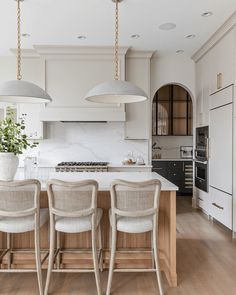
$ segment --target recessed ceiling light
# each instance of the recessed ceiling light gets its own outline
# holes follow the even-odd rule
[[[161,30],[167,31],[172,30],[176,28],[176,24],[172,23],[163,23],[165,24],[161,24],[159,27],[160,31]]]
[[[179,54],[183,54],[184,52],[184,50],[177,50],[176,53]]]
[[[189,34],[191,35],[187,35],[186,38],[188,39],[192,39],[196,37],[196,35],[194,34]]]
[[[130,36],[132,37],[130,38],[136,39],[140,38],[140,35],[138,34],[134,34]]]
[[[207,11],[203,13],[200,15],[203,17],[209,17],[213,15],[213,12],[209,11]]]
[[[77,38],[80,40],[85,40],[86,38],[87,37],[83,35],[79,35]]]
[[[27,33],[22,33],[22,37],[29,38],[31,35]]]

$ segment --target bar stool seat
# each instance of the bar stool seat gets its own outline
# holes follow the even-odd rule
[[[29,216],[19,217],[0,217],[0,230],[1,232],[12,233],[22,233],[30,231],[33,231],[35,228],[35,224],[34,220],[35,218],[34,214]],[[39,210],[40,217],[40,221],[39,226],[41,227],[47,222],[49,214],[49,210],[46,208]]]
[[[151,231],[153,228],[153,217],[151,214],[150,216],[140,217],[127,217],[117,216],[117,230],[122,232],[131,233],[143,233]],[[109,211],[109,218],[111,226],[112,226],[111,215],[112,217],[111,208]]]
[[[117,271],[121,272],[134,271],[155,271],[158,283],[159,291],[159,295],[164,295],[161,279],[161,275],[159,263],[158,250],[158,237],[157,233],[158,229],[158,219],[161,182],[155,179],[139,182],[132,182],[124,180],[114,180],[111,185],[110,193],[111,197],[111,208],[109,212],[110,226],[110,260],[109,271],[106,295],[110,295],[113,275],[113,272]],[[152,268],[141,269],[115,268],[115,257],[117,249],[117,231],[133,234],[148,232],[151,234],[150,252],[152,253]],[[131,252],[135,249],[128,249]]]
[[[91,218],[91,216],[77,217],[78,218],[70,217],[58,217],[60,216],[56,217],[55,225],[55,229],[60,232],[69,233],[80,233],[88,231],[91,231],[92,227]],[[96,227],[98,226],[101,220],[103,213],[102,209],[101,208],[97,208],[96,221]]]

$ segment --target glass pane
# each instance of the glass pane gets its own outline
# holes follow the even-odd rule
[[[186,109],[187,105],[186,107],[186,102],[173,102],[173,118],[186,118],[187,114],[186,113],[187,111]]]
[[[157,134],[157,126],[156,111],[156,102],[153,102],[152,109],[152,134],[155,135]]]
[[[169,121],[170,117],[169,119],[169,102],[159,102],[158,105],[158,131],[158,135],[168,135],[169,133],[170,126]]]
[[[192,135],[192,120],[190,117],[188,120],[188,135]]]
[[[191,118],[192,118],[192,101],[188,101],[188,117]]]
[[[173,135],[186,135],[187,133],[186,119],[173,119]]]
[[[173,100],[182,100],[186,101],[187,99],[187,92],[183,87],[176,85],[174,85],[173,88]]]
[[[159,89],[157,93],[158,97],[158,101],[162,100],[167,101],[165,100],[170,100],[170,86],[168,85],[166,86],[165,86]]]

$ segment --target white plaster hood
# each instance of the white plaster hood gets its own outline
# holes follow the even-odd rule
[[[103,104],[86,101],[84,97],[90,89],[102,82],[112,80],[114,75],[114,48],[111,46],[107,47],[94,47],[47,45],[35,45],[33,50],[24,50],[23,55],[24,61],[27,65],[27,59],[34,59],[34,67],[29,72],[35,71],[35,64],[36,60],[40,64],[38,76],[40,77],[40,81],[44,81],[44,85],[40,86],[49,93],[52,98],[52,102],[45,105],[41,112],[40,117],[40,121],[99,122],[109,122],[125,121],[125,104]],[[119,73],[121,81],[125,79],[125,57],[128,47],[121,47],[119,50]],[[27,74],[27,68],[24,72]]]

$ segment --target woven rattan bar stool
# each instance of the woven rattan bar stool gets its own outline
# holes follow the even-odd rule
[[[139,271],[155,271],[156,273],[160,294],[164,295],[161,280],[161,275],[159,266],[157,233],[158,223],[159,199],[160,199],[161,181],[154,179],[156,180],[152,180],[141,182],[130,182],[123,180],[113,180],[111,187],[111,208],[109,213],[111,229],[110,233],[111,237],[110,261],[108,282],[106,294],[109,295],[111,289],[113,273],[115,271],[123,272],[132,271],[132,272]],[[151,245],[154,264],[152,269],[114,269],[115,261],[117,231],[134,234],[147,232],[151,232],[152,240],[152,245]]]
[[[46,259],[48,254],[47,253],[41,262],[40,247],[40,227],[48,221],[48,209],[40,209],[40,201],[39,199],[41,186],[39,180],[24,180],[22,181],[0,181],[0,231],[7,233],[7,249],[3,250],[0,256],[0,272],[37,272],[39,291],[40,295],[43,295],[43,289],[41,265]],[[13,234],[29,232],[34,230],[35,247],[36,269],[21,269],[12,267],[13,262],[12,258],[14,254],[22,250],[13,249],[11,241],[12,235]],[[8,260],[6,269],[3,261],[5,255]],[[24,250],[23,252],[29,253],[33,251],[30,250]],[[1,292],[1,286],[0,288],[0,294]]]
[[[99,263],[102,265],[102,240],[100,223],[102,216],[102,209],[97,208],[97,199],[98,183],[94,180],[87,180],[75,182],[67,182],[59,180],[50,180],[48,183],[48,189],[50,220],[50,241],[49,260],[47,276],[44,295],[48,295],[51,273],[52,272],[94,272],[96,281],[97,291],[99,295],[101,294]],[[94,267],[93,269],[64,269],[60,267],[60,255],[62,255],[63,251],[59,242],[60,238],[58,235],[60,233],[79,233],[86,232],[91,231],[93,261]],[[55,233],[57,233],[57,249],[55,251]],[[98,232],[99,256],[97,253],[97,231]],[[57,261],[57,268],[54,267],[54,262]],[[78,249],[70,251],[78,253]]]

